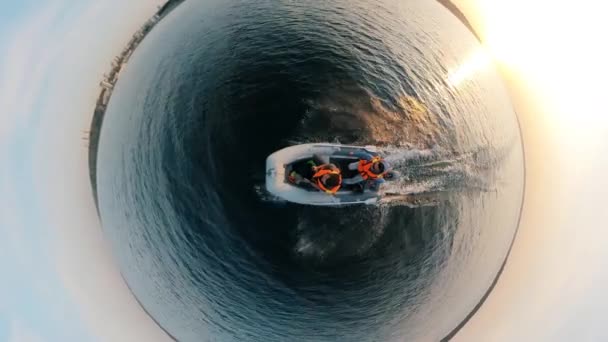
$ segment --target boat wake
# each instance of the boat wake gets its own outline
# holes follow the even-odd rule
[[[426,150],[410,149],[389,146],[384,148],[379,148],[379,151],[398,173],[397,179],[393,181],[384,183],[380,191],[381,199],[379,203],[401,204],[413,207],[433,205],[447,199],[455,193],[465,193],[496,192],[496,165],[501,164],[496,156],[506,156],[502,154],[490,153],[485,149],[461,153],[446,151],[438,147]]]
[[[380,205],[400,205],[412,208],[429,206],[433,206],[447,200],[454,194],[490,192],[496,192],[496,168],[507,156],[508,150],[501,153],[489,148],[459,153],[451,151],[447,151],[436,145],[429,149],[418,149],[407,146],[389,146],[377,147],[377,151],[389,162],[397,174],[397,178],[382,185],[379,192],[379,200],[373,204]],[[258,184],[254,188],[260,200],[285,205],[286,201],[267,192],[264,185]]]

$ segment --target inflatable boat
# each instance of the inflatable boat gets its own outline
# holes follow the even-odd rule
[[[372,154],[377,154],[374,146],[353,146],[324,143],[318,144],[304,144],[287,147],[273,153],[266,159],[266,189],[273,195],[290,202],[307,205],[328,206],[337,206],[359,204],[373,204],[378,201],[379,195],[377,191],[368,189],[362,191],[359,185],[343,185],[335,194],[331,195],[322,192],[308,184],[296,184],[289,180],[290,173],[309,162],[314,156],[318,156],[339,167],[343,178],[348,178],[358,175],[358,170],[349,170],[348,165],[359,160],[350,152],[366,152]]]

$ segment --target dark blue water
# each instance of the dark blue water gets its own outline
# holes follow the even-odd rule
[[[377,341],[436,340],[448,335],[471,311],[489,287],[504,260],[516,230],[523,185],[523,161],[515,114],[497,73],[488,66],[455,85],[448,76],[480,48],[474,37],[445,9],[432,1],[216,1],[188,0],[161,21],[140,46],[121,73],[103,125],[98,163],[98,194],[104,230],[112,245],[128,284],[144,307],[170,334],[180,341]],[[401,194],[406,199],[381,205],[332,208],[309,207],[277,202],[263,192],[265,157],[277,149],[297,143],[324,141],[378,146],[401,172],[402,178],[383,191]]]

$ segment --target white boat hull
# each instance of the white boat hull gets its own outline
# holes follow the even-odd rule
[[[315,143],[291,146],[272,153],[266,160],[266,188],[271,194],[290,202],[307,205],[328,206],[338,206],[358,204],[373,204],[377,202],[379,195],[375,192],[366,190],[360,193],[345,190],[341,190],[333,196],[320,191],[312,191],[297,186],[287,181],[286,166],[298,160],[308,158],[312,158],[313,154],[324,156],[331,156],[335,158],[341,158],[342,155],[346,156],[349,151],[357,151],[374,152],[375,148],[372,146],[363,147],[324,143]]]

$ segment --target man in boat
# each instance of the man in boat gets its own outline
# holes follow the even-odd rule
[[[350,152],[349,154],[357,157],[360,161],[351,163],[348,166],[349,170],[358,171],[358,175],[343,180],[344,184],[352,185],[356,184],[360,186],[360,191],[364,191],[367,186],[372,190],[377,190],[381,184],[385,182],[385,180],[394,179],[395,174],[388,163],[378,155],[361,151],[359,152]]]
[[[324,163],[321,157],[314,155],[312,160],[309,161],[306,165],[306,169],[299,172],[295,170],[290,173],[289,179],[292,183],[297,184],[305,183],[310,185],[319,190],[329,194],[335,194],[340,188],[342,184],[342,179],[341,170],[335,165],[331,163]]]

